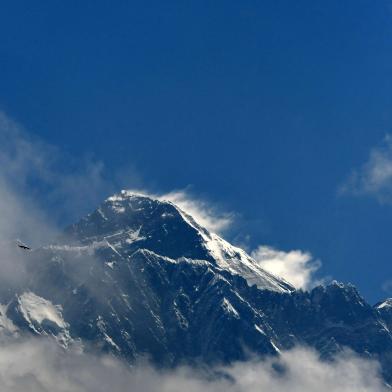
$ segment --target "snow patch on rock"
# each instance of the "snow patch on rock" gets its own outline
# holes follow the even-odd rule
[[[54,305],[49,301],[31,292],[24,292],[19,298],[19,308],[24,318],[28,321],[30,325],[34,325],[36,323],[41,324],[45,319],[52,322],[62,329],[67,329],[67,324],[64,320],[61,312],[62,308],[58,305]]]

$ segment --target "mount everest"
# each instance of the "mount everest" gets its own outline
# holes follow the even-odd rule
[[[281,351],[298,346],[314,347],[326,361],[347,347],[362,356],[380,361],[384,377],[389,383],[392,379],[392,303],[390,298],[374,306],[369,305],[352,285],[334,282],[326,286],[319,286],[308,292],[297,290],[289,283],[265,271],[244,250],[233,246],[217,235],[200,226],[192,217],[172,203],[126,191],[122,191],[104,201],[96,210],[65,230],[55,243],[28,252],[18,251],[23,259],[27,278],[20,283],[0,288],[0,334],[3,339],[18,339],[22,336],[49,336],[66,350],[72,347],[107,353],[131,363],[145,357],[159,366],[176,366],[184,364],[221,364],[244,360],[255,354],[262,356],[279,355]]]

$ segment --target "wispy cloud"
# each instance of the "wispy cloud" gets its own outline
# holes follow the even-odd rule
[[[184,190],[174,191],[158,196],[162,200],[168,200],[175,204],[190,215],[202,226],[208,229],[209,231],[217,233],[222,233],[229,229],[234,222],[235,214],[233,213],[224,212],[215,204],[193,196],[188,192]]]
[[[287,252],[275,249],[268,246],[259,246],[258,248],[251,252],[251,256],[259,263],[261,267],[271,273],[284,279],[297,288],[308,289],[322,282],[319,280],[314,280],[314,274],[321,266],[321,262],[318,260],[314,260],[310,253],[298,250],[294,250]]]
[[[103,162],[87,156],[81,158],[71,156],[57,147],[49,144],[35,137],[24,129],[21,125],[12,120],[4,113],[0,112],[0,181],[2,181],[2,189],[24,201],[27,199],[34,203],[41,211],[50,210],[50,217],[72,222],[91,210],[108,195],[115,192],[118,179],[107,172]],[[125,182],[132,182],[133,178],[126,178]]]
[[[221,377],[207,377],[198,370],[187,367],[174,370],[157,370],[147,364],[139,364],[130,369],[121,362],[111,357],[101,357],[73,352],[65,352],[48,341],[31,339],[23,342],[1,345],[0,358],[0,380],[2,392],[40,392],[44,391],[59,392],[105,392],[109,390],[119,392],[131,391],[136,392],[180,392],[185,390],[191,392],[254,392],[258,391],[281,392],[328,392],[333,391],[356,392],[379,392],[386,391],[379,375],[379,368],[376,362],[362,359],[351,353],[343,353],[331,362],[321,362],[317,354],[310,350],[298,348],[291,351],[283,352],[280,358],[271,358],[263,361],[256,359],[217,369]]]
[[[339,189],[339,194],[344,194],[358,196],[370,196],[374,197],[381,203],[392,203],[392,135],[386,135],[382,143],[378,146],[371,149],[367,161],[359,168],[354,170],[345,182]]]

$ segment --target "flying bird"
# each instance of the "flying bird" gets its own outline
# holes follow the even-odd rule
[[[23,243],[19,240],[17,240],[17,246],[22,249],[25,250],[31,250],[31,248]]]

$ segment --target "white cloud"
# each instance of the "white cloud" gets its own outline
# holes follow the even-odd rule
[[[291,351],[283,352],[280,358],[270,358],[263,361],[256,359],[216,369],[222,377],[207,377],[200,371],[187,367],[174,370],[157,370],[147,364],[139,364],[130,369],[120,361],[110,357],[102,357],[74,352],[65,352],[50,342],[40,339],[31,339],[27,341],[0,345],[0,383],[2,392],[105,392],[109,391],[124,392],[183,392],[257,392],[261,391],[278,392],[328,392],[332,391],[351,392],[379,392],[386,391],[382,384],[377,363],[359,358],[351,353],[342,353],[335,361],[327,362],[320,361],[316,353],[310,350],[298,348]]]
[[[314,260],[311,254],[307,252],[303,252],[299,250],[294,250],[287,252],[281,251],[268,246],[259,246],[258,248],[251,252],[251,256],[259,263],[262,268],[271,273],[284,279],[295,287],[298,288],[308,289],[320,282],[313,279],[313,275],[321,266],[321,262],[318,260]]]
[[[159,199],[171,201],[171,202],[190,215],[202,226],[215,233],[221,233],[228,229],[233,222],[234,218],[234,213],[227,213],[220,211],[217,206],[204,200],[193,197],[185,191],[181,190],[182,191],[173,191],[159,196]]]
[[[341,194],[347,194],[357,196],[367,195],[375,197],[380,203],[388,203],[392,202],[392,135],[387,135],[380,146],[372,148],[367,161],[358,169],[354,171],[344,184],[340,187],[339,192]]]

